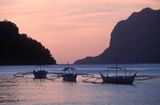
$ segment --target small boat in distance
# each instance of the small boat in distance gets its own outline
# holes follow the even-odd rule
[[[126,68],[125,71],[125,76],[117,76],[117,69],[121,69],[123,68],[114,67],[116,70],[116,76],[109,76],[108,73],[108,69],[107,72],[107,76],[104,76],[101,72],[100,75],[103,81],[103,83],[107,83],[118,84],[126,84],[130,85],[133,84],[134,78],[135,80],[136,73],[132,74],[134,75],[128,75],[127,77],[126,72]]]
[[[47,77],[48,72],[45,70],[44,71],[44,67],[42,70],[41,64],[39,67],[41,68],[38,70],[33,70],[34,79],[46,79]],[[36,66],[36,68],[37,68],[37,67]]]
[[[76,82],[77,74],[78,73],[73,72],[77,69],[67,66],[69,67],[65,67],[62,71],[63,71],[62,75],[63,79],[63,81]]]
[[[37,71],[33,70],[34,78],[35,79],[46,79],[47,77],[48,72],[44,70],[39,70]]]

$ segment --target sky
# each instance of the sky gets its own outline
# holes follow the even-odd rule
[[[103,52],[109,45],[111,32],[118,21],[127,19],[128,16],[133,12],[137,12],[144,8],[149,7],[155,9],[160,9],[160,0],[0,0],[0,21],[7,20],[14,22],[19,28],[20,33],[24,33],[40,42],[49,49],[52,55],[56,60],[58,64],[73,63],[75,60],[84,58],[87,56],[96,56]]]

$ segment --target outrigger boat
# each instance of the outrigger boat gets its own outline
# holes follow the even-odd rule
[[[39,70],[37,71],[33,70],[34,78],[35,79],[46,79],[47,77],[48,72],[44,70]]]
[[[48,72],[45,70],[44,71],[44,67],[40,65],[41,66],[36,66],[36,70],[33,70],[34,79],[46,79],[47,77]],[[37,67],[39,67],[38,71],[37,68]]]
[[[87,77],[91,76],[89,75],[91,74],[77,72],[77,69],[76,69],[72,67],[70,67],[69,63],[68,66],[63,68],[61,72],[50,72],[52,79],[49,80],[55,80],[61,78],[63,79],[63,81],[71,82],[75,82],[78,80],[76,80],[78,76]]]
[[[65,67],[62,71],[64,72],[62,73],[63,81],[65,81],[76,82],[77,74],[77,73],[73,71],[77,69],[67,66],[69,67]]]
[[[69,66],[69,63],[67,67],[64,67],[64,70],[63,68],[61,73],[56,73],[54,72],[50,74],[55,74],[57,75],[53,77],[55,77],[53,80],[60,78],[63,78],[63,81],[76,82],[77,76],[78,75],[79,75],[77,72],[76,71],[75,73],[76,69]],[[79,74],[81,75],[85,75],[83,74]]]
[[[32,72],[28,72],[24,73],[23,72],[19,72],[15,74],[13,74],[13,76],[18,77],[24,77],[26,75],[33,74],[34,75],[34,79],[47,79],[47,76],[48,72],[44,70],[33,70]]]
[[[117,76],[117,71],[118,69],[122,69],[123,68],[114,67],[116,70],[116,76],[110,76],[108,75],[108,71],[107,69],[107,74],[105,77],[101,72],[100,75],[102,79],[103,83],[107,83],[118,84],[126,84],[130,85],[133,84],[134,78],[135,80],[136,73],[132,74],[134,75],[128,75],[127,77],[126,72],[126,68],[125,71],[125,76]]]

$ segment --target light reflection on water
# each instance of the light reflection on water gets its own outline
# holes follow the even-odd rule
[[[57,80],[53,82],[54,81],[48,80],[43,81],[37,80],[33,80],[32,78],[34,77],[30,76],[23,78],[14,78],[11,74],[5,73],[7,74],[0,74],[0,105],[159,105],[160,101],[160,93],[159,89],[160,85],[160,79],[156,79],[141,81],[136,81],[135,80],[134,85],[121,85],[105,84],[101,84],[85,83],[81,81],[83,77],[78,77],[78,83],[63,82],[62,79]],[[160,72],[148,72],[147,70],[147,74],[155,74],[159,76]],[[141,74],[143,74],[143,71],[141,71]],[[17,69],[21,69],[21,66],[20,68]],[[11,67],[8,68],[11,69]]]
[[[64,105],[69,104],[67,105],[74,104],[83,104],[87,103],[92,102],[92,98],[93,100],[95,96],[94,94],[97,94],[96,98],[98,95],[96,92],[100,93],[97,91],[95,91],[93,87],[97,86],[93,84],[85,84],[81,82],[79,83],[75,83],[63,82],[57,81],[53,82],[49,80],[42,81],[38,80],[34,80],[30,78],[26,78],[22,79],[18,78],[13,80],[7,80],[8,79],[10,78],[11,79],[11,76],[8,76],[7,79],[3,77],[5,76],[3,75],[1,75],[1,79],[0,91],[1,95],[0,100],[1,98],[0,103],[8,105],[8,104],[25,105],[38,104],[36,105],[46,104],[50,105],[51,104]]]
[[[73,83],[58,81],[53,82],[53,81],[48,80],[42,81],[38,80],[34,80],[31,78],[25,78],[23,79],[19,78],[12,80],[12,76],[5,75],[1,75],[0,78],[0,105],[144,105],[158,105],[160,98],[160,94],[159,89],[160,85],[160,81],[159,79],[153,80],[149,80],[145,81],[135,82],[135,85],[124,85],[102,84],[97,84],[85,83],[78,81],[77,83]]]

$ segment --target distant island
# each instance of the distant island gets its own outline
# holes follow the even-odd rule
[[[154,10],[150,8],[145,8],[139,12],[135,12],[131,14],[128,19],[118,22],[114,28],[111,34],[111,38],[109,47],[101,54],[95,57],[87,57],[83,59],[78,60],[73,64],[96,64],[115,63],[160,63],[160,10]]]
[[[27,34],[20,34],[19,32],[19,28],[13,23],[9,21],[5,20],[6,21],[0,21],[0,65],[31,65],[48,64],[56,64],[56,61],[52,56],[49,50],[46,48],[39,42],[35,40],[30,37],[27,36]]]

